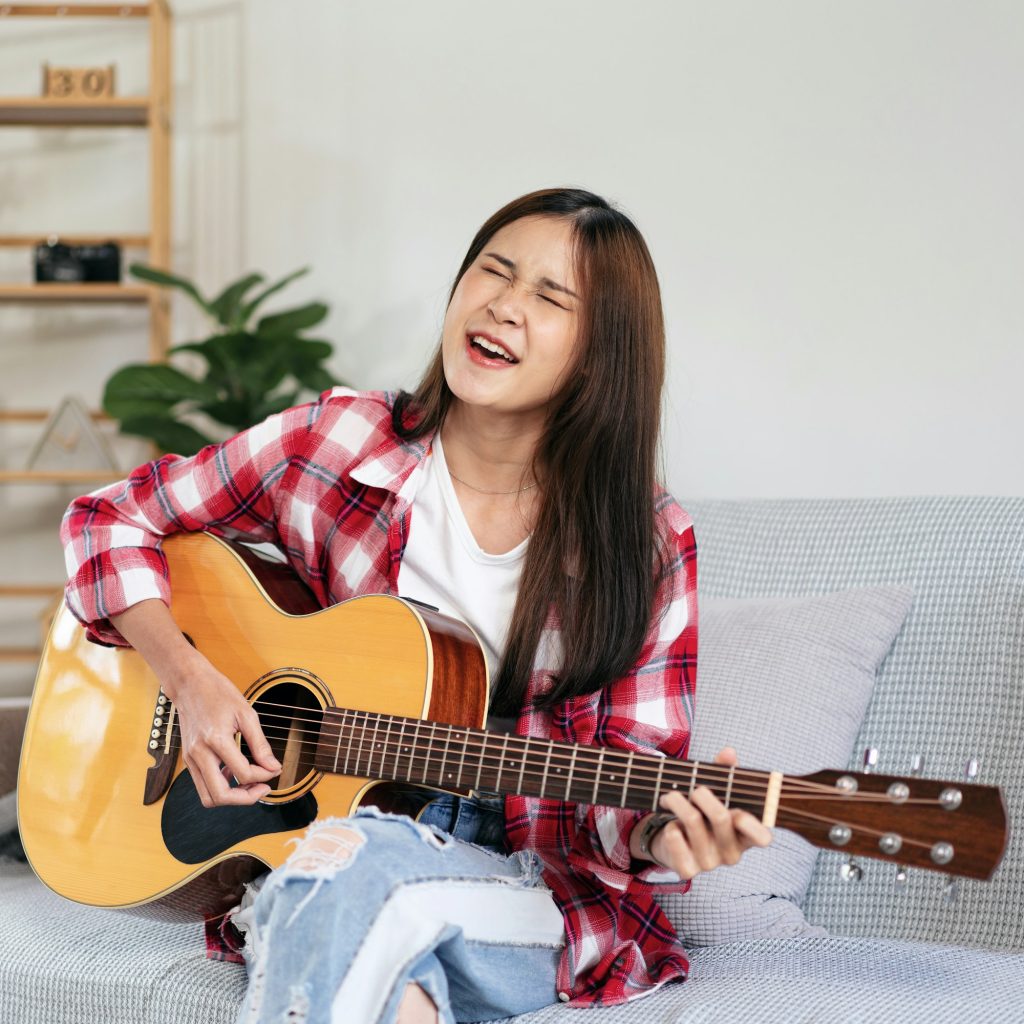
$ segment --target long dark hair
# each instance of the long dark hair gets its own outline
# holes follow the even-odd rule
[[[541,189],[514,200],[493,214],[476,233],[451,288],[449,304],[462,277],[497,230],[525,216],[542,215],[565,218],[572,224],[571,246],[581,297],[574,363],[551,402],[544,432],[535,453],[533,471],[543,484],[538,517],[528,545],[505,652],[489,705],[492,714],[517,715],[525,698],[535,654],[552,603],[557,610],[564,656],[550,690],[535,697],[534,708],[551,708],[569,698],[592,693],[628,672],[638,659],[649,624],[662,567],[655,524],[656,470],[665,342],[660,290],[648,248],[634,223],[603,198],[583,189]],[[440,347],[414,393],[400,392],[393,409],[394,430],[405,439],[420,437],[439,429],[453,398],[444,376]]]

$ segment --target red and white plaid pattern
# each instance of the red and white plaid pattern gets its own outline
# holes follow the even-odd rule
[[[313,402],[294,407],[189,458],[171,454],[136,468],[126,479],[73,500],[60,526],[68,574],[65,601],[93,641],[126,645],[108,619],[145,598],[169,599],[168,573],[159,538],[178,531],[207,531],[225,538],[276,543],[324,607],[362,594],[397,593],[398,570],[409,532],[413,499],[431,439],[404,443],[390,426],[394,392],[361,392],[335,387]],[[655,899],[655,892],[686,892],[690,885],[673,872],[631,857],[628,840],[634,824],[646,812],[511,795],[505,801],[506,831],[512,849],[535,849],[544,863],[543,876],[565,917],[567,943],[558,972],[558,993],[572,1005],[617,1004],[636,998],[689,970],[683,946]],[[517,734],[685,758],[688,752],[697,666],[696,550],[691,519],[664,491],[657,506],[659,529],[675,558],[659,592],[642,654],[632,671],[598,692],[566,701],[552,712],[520,711]],[[561,659],[558,621],[553,609],[536,654],[528,695],[549,687]],[[239,959],[226,941],[218,950],[216,937],[227,929],[208,928],[210,958]]]

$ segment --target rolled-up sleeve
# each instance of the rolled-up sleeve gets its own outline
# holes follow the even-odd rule
[[[319,401],[294,406],[218,444],[209,445],[191,457],[169,454],[135,468],[126,479],[74,499],[65,512],[59,529],[68,577],[64,601],[94,642],[127,647],[127,642],[108,620],[140,601],[155,597],[170,605],[167,561],[161,550],[161,538],[177,532],[209,530],[225,537],[256,542],[277,541],[275,504],[278,486],[296,455],[303,450]]]
[[[696,583],[696,549],[692,526],[675,537],[676,546],[655,603],[655,611],[639,662],[630,673],[593,696],[594,726],[591,744],[684,760],[688,755],[696,680],[698,631]],[[592,870],[606,881],[624,888],[632,880],[651,885],[671,885],[675,891],[686,892],[690,883],[675,872],[649,861],[633,858],[629,844],[634,825],[652,810],[625,809],[577,803],[574,814],[576,829],[569,857],[575,867]]]

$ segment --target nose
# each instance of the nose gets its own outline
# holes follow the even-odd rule
[[[522,299],[517,289],[510,287],[501,290],[488,304],[488,308],[498,323],[521,324],[523,316],[523,304]]]

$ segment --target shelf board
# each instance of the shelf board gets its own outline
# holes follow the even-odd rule
[[[44,409],[0,409],[0,422],[44,422],[49,419],[53,411]],[[89,411],[91,418],[97,422],[107,422],[113,419],[102,410]]]
[[[26,647],[0,647],[0,661],[13,661],[34,662],[40,659],[42,652],[38,649]]]
[[[125,471],[109,470],[49,471],[43,470],[0,470],[0,484],[9,483],[67,483],[72,484],[105,483],[114,482],[128,475]]]
[[[0,598],[48,598],[62,592],[64,588],[63,584],[45,585],[11,585],[0,585]]]
[[[151,287],[140,285],[126,285],[114,282],[78,283],[56,283],[0,284],[0,302],[125,302],[129,303],[146,302],[151,294]]]
[[[59,243],[70,245],[98,245],[113,241],[125,248],[150,248],[150,236],[142,234],[123,235],[113,234],[103,235],[71,234],[61,234],[57,232],[42,232],[37,234],[0,235],[0,247],[33,247],[47,242],[50,237],[56,237]]]
[[[0,16],[88,17],[148,17],[150,12],[150,4],[107,4],[0,4]]]
[[[0,97],[0,125],[51,127],[97,126],[110,127],[146,127],[149,122],[150,100],[146,97],[116,97],[103,100],[86,100],[56,99],[48,97]]]

